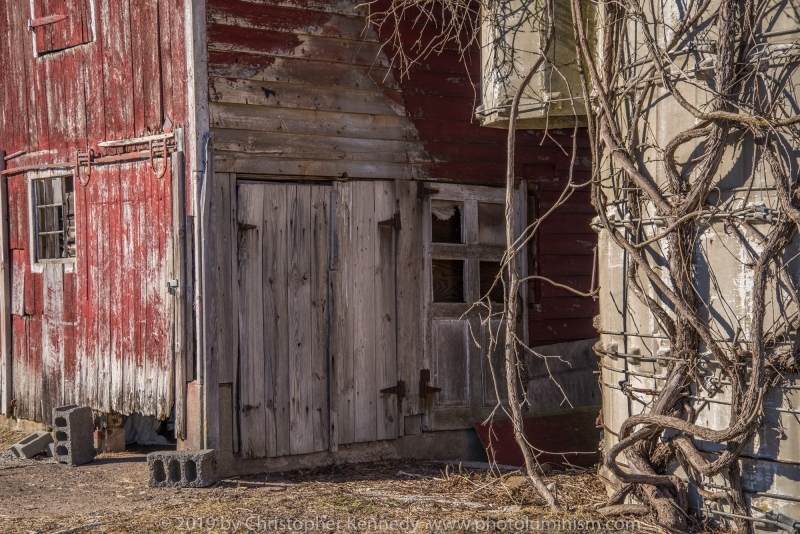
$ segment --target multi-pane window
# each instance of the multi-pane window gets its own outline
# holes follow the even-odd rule
[[[74,190],[73,176],[63,176],[51,178],[36,179],[32,181],[34,228],[36,255],[36,261],[61,260],[76,257]]]

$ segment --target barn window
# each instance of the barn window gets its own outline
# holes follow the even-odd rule
[[[36,259],[38,262],[67,260],[76,256],[74,192],[73,176],[62,176],[60,177],[44,178],[32,180],[33,214]]]
[[[35,53],[36,57],[93,41],[92,12],[92,0],[31,0],[31,18],[29,22],[29,29],[34,33]]]

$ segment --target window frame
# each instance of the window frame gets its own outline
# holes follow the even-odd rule
[[[26,181],[28,212],[28,223],[27,227],[31,269],[35,272],[42,273],[46,264],[63,264],[66,272],[75,272],[78,250],[78,211],[76,197],[75,179],[72,169],[53,169],[45,171],[30,173]],[[76,256],[64,258],[39,258],[39,226],[37,214],[38,208],[34,182],[48,179],[69,178],[73,180],[73,203],[75,226]]]

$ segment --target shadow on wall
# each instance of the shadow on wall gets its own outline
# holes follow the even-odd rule
[[[529,412],[544,412],[556,410],[601,405],[601,394],[597,379],[593,372],[598,370],[598,361],[591,347],[597,342],[597,338],[582,340],[562,343],[534,348],[536,355],[529,353],[526,357],[526,366],[529,378],[527,393],[531,405]]]

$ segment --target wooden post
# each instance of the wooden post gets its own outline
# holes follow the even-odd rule
[[[1,341],[0,352],[0,386],[1,393],[0,400],[0,413],[8,417],[10,408],[12,383],[11,304],[10,267],[11,269],[9,257],[10,252],[9,241],[8,192],[6,176],[0,176],[0,269],[2,277],[0,279],[0,337]],[[0,171],[5,170],[6,166],[5,160],[6,152],[0,150]]]
[[[176,437],[181,440],[186,439],[186,347],[187,343],[186,316],[186,287],[185,248],[186,228],[184,212],[185,202],[184,196],[185,184],[185,161],[183,149],[183,130],[178,129],[175,134],[178,150],[172,154],[172,207],[173,229],[173,260],[172,273],[178,282],[178,286],[175,290],[174,317],[174,351],[175,381],[174,385],[175,403],[175,419]]]

